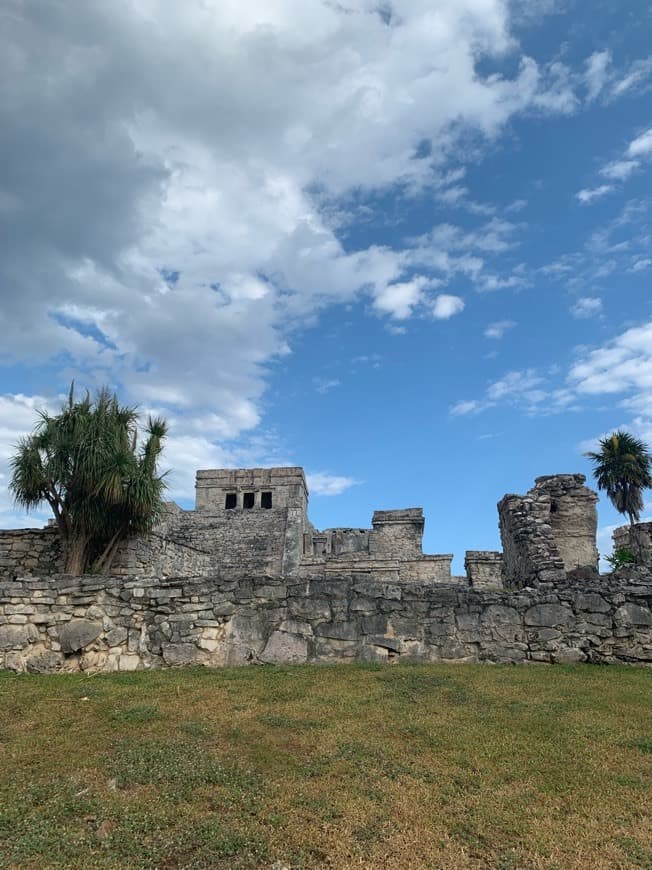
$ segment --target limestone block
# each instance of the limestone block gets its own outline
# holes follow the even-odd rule
[[[119,658],[119,671],[133,671],[137,670],[141,662],[139,656],[134,654],[122,654]]]
[[[587,656],[581,649],[575,648],[562,648],[552,654],[552,661],[558,664],[574,664],[587,661]]]
[[[63,657],[52,650],[41,649],[26,658],[25,663],[25,667],[28,672],[33,673],[53,673],[61,669],[63,662]]]
[[[359,649],[359,645],[357,641],[335,639],[323,637],[317,637],[315,640],[315,660],[319,662],[332,662],[352,660],[356,658]]]
[[[38,640],[39,634],[37,629],[31,625],[10,625],[0,625],[0,650],[21,650]]]
[[[103,669],[108,657],[107,653],[103,651],[86,651],[81,655],[79,664],[82,671],[88,671],[92,672],[101,670]]]
[[[354,641],[358,639],[359,633],[354,625],[348,622],[334,622],[330,623],[321,623],[316,626],[314,630],[316,636],[346,641]]]
[[[614,621],[616,625],[620,627],[635,626],[652,626],[652,613],[648,608],[631,603],[627,603],[618,608],[614,616]]]
[[[184,643],[172,644],[167,643],[162,645],[162,657],[166,664],[172,666],[178,666],[198,663],[200,654],[195,644]]]
[[[511,607],[499,605],[490,605],[484,612],[481,618],[483,625],[490,627],[505,625],[521,624],[521,618],[517,610]]]
[[[526,625],[543,626],[553,627],[558,626],[567,626],[573,621],[573,614],[570,608],[556,604],[542,604],[533,606],[527,610],[524,617]]]
[[[575,606],[577,610],[584,611],[589,611],[601,613],[608,613],[611,608],[610,604],[600,595],[595,593],[578,593],[575,597]]]
[[[331,621],[331,608],[330,603],[325,599],[300,598],[288,600],[288,608],[291,615],[300,619],[304,619],[312,621]]]
[[[128,636],[128,632],[127,628],[120,626],[116,626],[107,633],[105,638],[109,647],[119,647],[127,641]]]
[[[63,652],[68,654],[81,651],[99,637],[103,630],[102,624],[83,619],[74,619],[61,627],[59,631],[59,640]]]
[[[306,662],[308,657],[308,643],[306,638],[296,634],[291,634],[281,631],[275,631],[271,635],[264,649],[260,655],[261,661],[274,664],[293,664]]]
[[[462,661],[466,659],[468,654],[466,647],[462,644],[452,639],[450,641],[442,644],[437,647],[437,655],[441,660],[450,661]]]

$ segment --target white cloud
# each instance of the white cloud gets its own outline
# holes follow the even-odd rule
[[[28,396],[20,394],[0,394],[0,528],[17,528],[44,525],[51,514],[44,508],[28,514],[14,506],[12,497],[8,489],[11,476],[9,461],[14,454],[16,446],[21,437],[31,434],[39,419],[38,410],[57,412],[62,402],[39,396]]]
[[[570,372],[570,380],[579,392],[590,394],[606,394],[633,391],[638,395],[636,401],[648,401],[652,407],[652,321],[643,325],[629,329],[602,347],[590,352],[573,366]]]
[[[432,308],[432,313],[435,319],[448,319],[462,311],[465,307],[465,303],[460,297],[452,295],[442,294],[435,298]]]
[[[585,76],[587,91],[587,100],[592,101],[602,92],[609,79],[609,74],[608,69],[611,62],[611,56],[609,51],[605,51],[595,52],[587,59]]]
[[[573,75],[560,63],[540,65],[522,53],[511,33],[513,9],[502,0],[462,0],[433,4],[420,0],[395,0],[389,19],[369,0],[341,4],[304,0],[188,0],[182,4],[145,0],[118,4],[84,3],[71,16],[65,4],[51,4],[45,16],[33,4],[15,3],[3,20],[0,77],[12,85],[0,95],[0,124],[5,134],[0,215],[3,361],[52,366],[53,385],[75,376],[80,384],[119,383],[124,400],[154,405],[177,422],[170,444],[177,460],[186,448],[195,462],[225,463],[233,456],[222,444],[258,427],[270,363],[289,352],[290,336],[325,307],[367,297],[377,313],[399,322],[424,313],[433,301],[428,291],[458,275],[481,279],[488,261],[514,248],[518,226],[494,217],[473,231],[452,227],[397,250],[381,245],[345,247],[337,231],[347,218],[347,197],[397,189],[442,191],[460,186],[464,141],[477,141],[476,159],[512,118],[523,113],[566,113],[577,108]],[[481,71],[486,59],[517,71],[512,75]],[[435,314],[460,305],[434,299]],[[468,202],[468,208],[486,212],[493,206]],[[513,280],[492,274],[485,282]]]
[[[618,181],[625,181],[639,165],[637,161],[620,159],[607,164],[600,170],[600,174],[611,180]]]
[[[647,58],[634,61],[627,70],[622,72],[612,85],[610,96],[616,98],[635,91],[643,89],[649,89],[649,84],[645,82],[652,74],[652,58]]]
[[[598,199],[613,191],[614,187],[611,185],[601,185],[590,189],[582,189],[576,193],[576,198],[583,204],[589,204]]]
[[[652,128],[649,128],[633,140],[629,145],[626,152],[628,157],[636,159],[646,157],[652,154]]]
[[[651,267],[652,267],[652,259],[647,257],[641,257],[636,259],[632,264],[629,270],[635,272],[643,271]]]
[[[597,297],[582,297],[577,300],[570,309],[573,316],[579,319],[589,318],[595,316],[601,312],[603,307],[602,300]]]
[[[424,289],[429,283],[425,277],[419,277],[409,281],[392,283],[385,286],[375,294],[374,305],[379,312],[389,315],[398,320],[404,320],[410,317],[417,306],[422,302]]]
[[[450,408],[449,413],[454,416],[461,416],[478,413],[497,406],[504,405],[517,408],[532,416],[553,414],[568,410],[573,407],[575,396],[572,390],[565,387],[553,389],[547,386],[545,378],[533,369],[507,372],[504,376],[497,380],[489,383],[482,398],[459,401]]]
[[[306,476],[310,495],[323,496],[336,496],[341,494],[351,487],[361,484],[355,478],[333,474],[326,472],[308,472]]]
[[[501,339],[507,331],[513,328],[517,324],[513,321],[509,320],[503,320],[492,323],[488,325],[484,332],[484,337],[492,339]]]

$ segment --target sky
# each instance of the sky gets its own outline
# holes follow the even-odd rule
[[[584,451],[619,426],[652,443],[652,7],[649,0],[336,0],[83,0],[3,0],[0,9],[0,527],[39,525],[48,514],[25,516],[11,503],[7,462],[19,437],[32,430],[39,407],[57,411],[73,379],[79,391],[109,385],[124,402],[166,417],[171,427],[164,462],[171,469],[169,497],[192,508],[195,469],[297,464],[309,474],[311,520],[318,526],[369,526],[373,510],[422,506],[426,515],[425,552],[454,553],[460,573],[465,549],[500,549],[496,503],[506,492],[526,492],[540,474],[592,471]],[[600,550],[610,552],[609,529],[622,521],[603,497],[599,503]]]

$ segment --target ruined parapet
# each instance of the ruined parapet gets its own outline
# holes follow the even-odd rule
[[[633,564],[647,568],[652,570],[652,522],[623,526],[615,529],[613,533],[614,549],[625,548],[630,551],[634,560]]]
[[[554,539],[566,571],[589,568],[597,572],[599,556],[596,543],[597,527],[597,494],[584,485],[586,480],[585,476],[580,474],[564,474],[539,477],[535,479],[535,489],[550,496],[550,522]]]
[[[404,560],[414,559],[422,557],[422,542],[424,526],[423,508],[407,508],[409,509],[375,511],[372,520],[372,530],[369,541],[369,551],[372,556],[388,556]]]
[[[596,493],[584,486],[586,478],[579,473],[538,477],[533,488],[524,496],[507,494],[498,505],[500,528],[504,554],[504,577],[506,586],[514,588],[544,582],[562,582],[569,571],[581,570],[597,574],[598,556],[596,544],[597,523]]]
[[[465,569],[469,585],[477,589],[503,589],[503,553],[496,551],[466,551],[465,558]]]
[[[18,529],[0,531],[0,577],[11,578],[18,576],[27,576],[59,572],[63,570],[63,560],[58,529],[51,524],[44,528]]]

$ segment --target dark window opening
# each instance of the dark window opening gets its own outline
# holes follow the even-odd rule
[[[225,509],[235,509],[237,506],[237,493],[227,493],[225,499]]]
[[[261,507],[264,509],[272,509],[272,492],[261,492]]]
[[[250,492],[248,493],[244,493],[243,500],[243,509],[251,509],[254,507],[255,499],[255,493]]]
[[[556,501],[552,500],[551,503],[550,508],[550,512],[552,513],[556,513],[558,509],[558,507]]]

